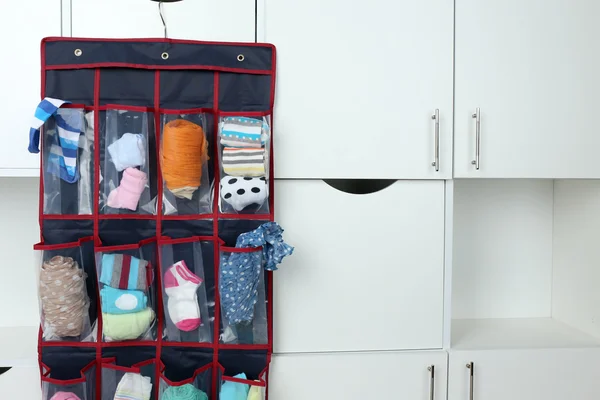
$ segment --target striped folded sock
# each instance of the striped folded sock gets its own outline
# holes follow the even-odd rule
[[[263,125],[263,121],[258,119],[243,117],[226,117],[223,121],[220,135],[222,145],[232,147],[244,147],[261,148],[265,142],[262,137]]]
[[[223,157],[222,161],[224,172],[230,176],[247,177],[256,177],[265,176],[265,150],[262,148],[243,148],[225,147],[223,151]]]
[[[50,152],[48,156],[47,172],[57,176],[69,183],[77,182],[79,175],[77,169],[77,161],[79,137],[83,128],[83,110],[69,109],[60,109],[61,106],[70,102],[66,101],[47,97],[38,104],[32,122],[29,135],[29,142],[28,151],[31,153],[39,153],[40,128],[50,117],[55,116],[57,132],[49,132],[48,139],[50,142]]]
[[[50,140],[50,150],[47,156],[47,171],[52,174],[59,177],[69,183],[77,182],[79,175],[77,168],[79,137],[83,127],[83,111],[75,109],[59,109],[54,117],[56,122],[57,132],[48,132],[47,140]]]
[[[148,286],[147,274],[148,262],[126,254],[102,254],[101,267],[100,282],[113,288],[127,290],[146,290]]]

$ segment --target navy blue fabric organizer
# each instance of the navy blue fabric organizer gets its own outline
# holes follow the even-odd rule
[[[47,38],[42,41],[42,78],[41,97],[51,97],[71,101],[70,107],[95,112],[93,214],[77,214],[77,186],[60,181],[62,201],[60,213],[44,214],[44,178],[40,185],[40,218],[41,240],[36,249],[51,250],[87,237],[94,239],[80,245],[87,278],[87,289],[91,300],[90,317],[92,322],[101,317],[94,253],[104,246],[135,246],[141,241],[152,241],[159,246],[162,237],[185,241],[197,236],[212,241],[212,251],[202,252],[209,311],[212,321],[213,343],[169,342],[163,338],[164,318],[160,273],[161,265],[155,266],[153,280],[157,288],[157,335],[154,341],[103,342],[99,332],[95,342],[45,341],[40,330],[39,346],[40,370],[51,370],[53,376],[41,380],[58,383],[81,378],[80,370],[96,361],[95,381],[86,383],[94,387],[95,398],[102,399],[102,362],[110,359],[124,370],[134,370],[137,363],[153,369],[153,399],[159,399],[158,382],[161,375],[174,382],[190,380],[197,369],[208,367],[212,383],[210,397],[217,400],[221,366],[228,377],[244,371],[250,380],[259,379],[268,369],[272,351],[272,272],[265,273],[269,343],[257,345],[220,344],[219,336],[222,332],[218,285],[219,249],[225,246],[234,246],[237,236],[273,219],[274,209],[272,135],[270,145],[269,213],[220,214],[217,204],[219,196],[218,117],[226,115],[272,118],[275,88],[275,49],[271,44],[201,42],[165,39],[117,39]],[[103,214],[99,207],[106,111],[113,109],[149,112],[150,193],[157,199],[157,214]],[[210,157],[208,172],[211,185],[215,182],[211,213],[197,214],[183,202],[177,205],[187,212],[175,216],[162,214],[163,186],[158,157],[162,113],[185,113],[191,110],[206,113],[208,128],[206,132]],[[41,176],[45,177],[42,159]]]

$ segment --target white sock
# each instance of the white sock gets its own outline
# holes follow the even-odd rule
[[[192,273],[187,267],[184,261],[179,261],[170,267],[165,273],[164,280],[165,293],[167,294],[168,298],[167,306],[170,318],[177,328],[183,331],[192,331],[196,329],[201,325],[200,312],[196,292],[202,281],[199,277]]]

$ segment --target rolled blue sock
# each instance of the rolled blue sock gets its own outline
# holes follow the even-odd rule
[[[122,290],[113,288],[109,286],[105,286],[100,290],[101,304],[102,312],[110,314],[124,314],[137,312],[141,311],[147,307],[147,297],[142,291],[134,290]]]

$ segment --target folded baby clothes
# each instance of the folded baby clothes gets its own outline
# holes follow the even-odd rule
[[[88,316],[88,307],[89,303],[85,286],[85,274],[76,261],[69,257],[56,256],[42,264],[40,276],[39,294],[41,301],[44,324],[44,335],[63,337],[75,337],[82,334],[85,326],[85,320]]]
[[[131,167],[144,166],[146,159],[146,148],[145,139],[142,134],[124,133],[122,137],[107,147],[111,160],[119,172]]]
[[[107,205],[113,208],[121,208],[135,211],[141,196],[145,189],[147,182],[147,177],[146,173],[135,168],[127,168],[124,172],[119,186],[110,192],[107,199]]]
[[[223,120],[220,134],[221,138],[220,141],[223,146],[234,147],[244,147],[261,148],[265,142],[263,135],[263,121],[258,119],[234,116],[236,117],[227,117]]]
[[[181,386],[173,386],[169,387],[164,391],[160,397],[161,400],[208,400],[208,396],[206,393],[190,384],[185,384]]]
[[[114,400],[150,400],[152,385],[150,378],[141,375],[137,373],[128,373],[130,372],[124,374],[117,386],[114,398]]]
[[[116,289],[145,290],[148,288],[147,275],[148,261],[142,260],[132,256],[123,254],[102,254],[101,267],[100,282],[111,287]]]
[[[103,312],[111,314],[121,314],[132,313],[141,311],[147,307],[147,297],[142,291],[136,290],[122,290],[113,288],[109,286],[105,286],[100,290],[101,308]]]
[[[260,386],[251,386],[248,395],[247,400],[263,400],[264,398],[264,387]]]
[[[123,314],[114,314],[102,313],[103,323],[103,331],[104,335],[108,341],[131,340],[136,339],[143,335],[149,328],[154,319],[154,312],[150,307],[138,312]]]
[[[247,400],[248,395],[249,391],[249,385],[242,383],[230,381],[224,381],[221,387],[219,398],[219,400]],[[235,374],[234,378],[246,380],[247,378],[244,372],[240,374],[236,375]]]
[[[265,148],[246,148],[224,147],[222,162],[224,172],[230,176],[247,177],[259,177],[265,175]]]
[[[59,391],[61,392],[57,392],[48,400],[81,400],[78,396],[71,392],[65,392]]]
[[[258,178],[254,177],[234,177],[225,175],[221,180],[221,186],[220,195],[223,200],[230,205],[237,211],[241,211],[246,207],[252,204],[262,205],[268,197],[268,185],[265,177]]]
[[[169,267],[164,276],[165,293],[168,297],[167,307],[169,316],[178,329],[188,332],[198,328],[201,324],[200,312],[196,292],[202,281],[201,279],[190,271],[184,261],[180,261]]]

